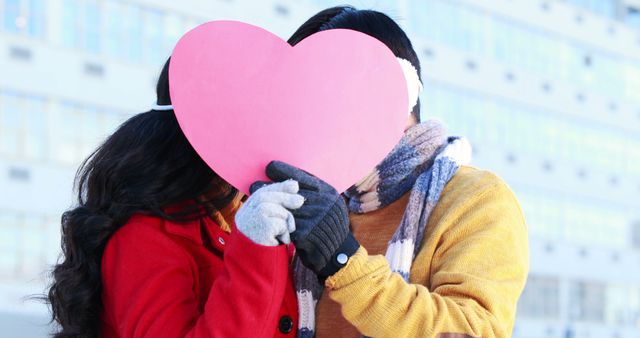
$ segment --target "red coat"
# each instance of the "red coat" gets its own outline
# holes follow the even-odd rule
[[[120,337],[295,337],[298,320],[297,302],[289,268],[291,254],[286,246],[269,247],[256,244],[235,229],[231,234],[224,232],[213,220],[206,218],[184,224],[180,224],[149,216],[135,215],[107,242],[102,261],[102,299],[104,306],[102,317],[102,333],[105,338]]]

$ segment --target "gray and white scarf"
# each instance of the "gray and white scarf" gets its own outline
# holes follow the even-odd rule
[[[411,190],[409,200],[402,219],[388,246],[385,256],[393,272],[397,272],[408,282],[412,263],[420,248],[428,219],[439,199],[442,191],[461,165],[469,163],[471,156],[471,147],[465,138],[447,137],[444,126],[438,121],[430,120],[411,127],[387,157],[376,167],[374,171],[344,193],[350,211],[356,213],[365,213],[382,208],[392,203]],[[303,266],[297,256],[293,263],[293,273],[298,302],[299,313],[298,338],[312,338],[315,334],[315,308],[324,288],[312,271]]]

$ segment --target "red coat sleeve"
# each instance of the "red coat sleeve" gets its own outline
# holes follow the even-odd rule
[[[288,273],[288,254],[285,246],[268,247],[255,244],[236,230],[228,239],[224,255],[224,268],[213,284],[202,314],[199,310],[194,290],[194,271],[198,268],[184,249],[165,234],[154,228],[135,224],[127,224],[109,240],[103,256],[102,265],[104,316],[108,316],[112,327],[107,329],[122,337],[273,337],[277,328],[278,314],[283,301]]]

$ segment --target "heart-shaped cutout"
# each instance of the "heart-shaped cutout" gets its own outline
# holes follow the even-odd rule
[[[236,21],[213,21],[196,27],[181,38],[173,52],[169,72],[171,99],[181,128],[197,152],[216,173],[244,193],[248,193],[249,187],[255,180],[265,180],[265,167],[272,160],[281,160],[301,168],[326,181],[342,192],[369,173],[392,149],[402,136],[407,119],[407,87],[402,70],[393,53],[380,41],[357,31],[340,29],[328,30],[312,35],[293,47],[283,40],[262,28]]]

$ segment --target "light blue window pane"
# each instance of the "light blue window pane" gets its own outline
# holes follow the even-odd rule
[[[143,38],[145,54],[145,60],[148,62],[159,65],[165,61],[168,57],[163,48],[163,34],[162,19],[163,21],[162,13],[158,11],[146,11],[144,14]]]
[[[628,25],[634,28],[639,29],[640,29],[640,9],[630,8],[627,12],[625,20]]]
[[[584,51],[568,44],[567,43],[564,47],[563,57],[566,65],[566,69],[565,76],[567,81],[575,83],[578,86],[582,85],[582,75],[581,75],[584,71]]]
[[[19,264],[19,246],[22,239],[22,223],[20,218],[17,214],[0,211],[0,274],[14,274]]]
[[[557,53],[554,42],[549,36],[536,32],[532,32],[530,36],[529,52],[527,55],[529,56],[528,63],[529,69],[533,72],[546,76],[555,77],[555,74],[551,70],[551,66],[557,63]]]
[[[414,31],[420,33],[420,35],[430,40],[434,40],[434,29],[430,28],[434,24],[433,20],[434,18],[433,1],[411,0],[409,6],[409,16],[408,21],[411,26],[409,27]]]
[[[23,114],[19,100],[19,97],[11,94],[3,94],[0,98],[0,153],[12,156],[17,156],[19,153],[20,141],[20,137],[23,132],[22,127],[22,122]]]
[[[20,100],[21,98],[15,95],[11,94],[4,94],[0,99],[0,112],[2,115],[0,122],[1,127],[6,130],[16,130],[22,127],[21,119],[24,113],[21,109]]]
[[[127,7],[127,12],[125,16],[125,28],[128,44],[127,42],[128,50],[128,60],[134,62],[140,62],[142,59],[143,34],[142,25],[142,13],[139,7],[131,5]]]
[[[477,11],[470,9],[465,6],[459,6],[456,8],[457,16],[457,23],[455,26],[462,49],[475,53],[481,53],[483,49],[484,40],[484,31],[486,19],[485,15]]]
[[[99,144],[106,136],[103,132],[103,113],[96,109],[90,108],[83,111],[82,136],[81,146],[82,148],[82,158],[86,157],[92,153]]]
[[[173,49],[178,40],[183,34],[183,20],[180,16],[169,14],[164,17],[164,50],[168,53]]]
[[[503,136],[501,142],[502,145],[507,147],[507,149],[512,149],[514,144],[517,139],[513,126],[513,121],[515,120],[514,113],[516,111],[516,107],[509,103],[503,101],[500,105],[500,117],[502,133]]]
[[[19,23],[20,11],[20,0],[4,0],[4,23],[3,25],[5,30],[11,32],[16,33],[20,31]]]
[[[455,37],[459,44],[459,48],[466,51],[471,51],[471,33],[470,20],[472,20],[472,15],[466,8],[460,7],[455,8],[455,13],[453,17],[456,22],[454,26]]]
[[[514,118],[513,113],[516,109],[509,103],[501,100],[498,106],[499,124],[499,135],[501,135],[499,142],[503,147],[507,147],[508,150],[514,141],[515,137],[514,135],[514,131],[512,127]]]
[[[498,146],[501,140],[503,131],[501,127],[500,101],[493,99],[487,102],[486,106],[486,110],[484,119],[486,127],[483,133],[485,133],[484,137],[488,145],[494,146]]]
[[[571,50],[567,44],[563,42],[558,42],[558,52],[557,57],[558,59],[556,63],[557,67],[554,71],[559,80],[564,81],[569,81],[570,76],[569,74],[571,58]]]
[[[60,233],[60,227],[61,223],[60,216],[56,213],[45,218],[42,233],[44,237],[45,241],[43,245],[43,252],[48,265],[54,264],[57,258],[60,254],[60,242],[61,238]]]
[[[76,105],[69,103],[63,104],[62,115],[62,121],[65,121],[59,127],[60,134],[63,138],[72,140],[76,140],[80,138],[81,126],[82,119],[81,118],[80,108]]]
[[[469,120],[469,130],[467,135],[471,139],[472,143],[478,144],[485,143],[483,137],[483,124],[482,117],[484,109],[485,103],[485,99],[474,95],[469,97],[467,101],[467,107],[465,108],[468,112]]]
[[[444,93],[442,103],[443,103],[442,110],[443,108],[443,113],[449,116],[451,123],[451,127],[452,133],[459,135],[467,135],[467,127],[466,112],[464,109],[464,96],[450,90],[446,90]]]
[[[75,0],[64,0],[63,4],[62,23],[62,40],[63,44],[67,47],[78,47],[80,39],[79,29],[78,25],[80,12],[79,11],[79,3]]]
[[[45,103],[42,99],[36,98],[29,98],[29,103],[26,116],[25,131],[25,157],[33,159],[44,159],[46,156],[47,138],[46,119]]]
[[[440,32],[439,40],[444,43],[449,45],[457,49],[463,50],[465,49],[466,41],[461,35],[460,16],[460,9],[454,4],[442,2],[439,2],[439,6],[438,10],[442,16],[440,22],[442,29]]]
[[[592,2],[592,7],[593,9],[596,13],[606,17],[611,18],[615,17],[616,13],[617,3],[613,0],[595,0],[593,1]]]
[[[51,139],[55,140],[55,146],[51,149],[55,151],[55,159],[63,163],[76,165],[80,161],[81,125],[81,115],[78,107],[72,104],[66,103],[61,108],[59,118],[51,120],[52,126],[51,130],[53,134]]]
[[[584,0],[565,0],[570,4],[571,4],[575,6],[579,6],[582,7],[583,5]]]
[[[34,271],[38,271],[42,269],[45,261],[44,256],[44,250],[46,242],[44,227],[44,218],[33,215],[29,215],[24,218],[24,228],[22,236],[21,250],[22,262],[25,270],[29,272]]]
[[[101,35],[100,28],[101,30],[102,16],[99,14],[101,13],[98,5],[96,1],[88,1],[84,9],[84,46],[85,49],[90,52],[97,53],[101,52]]]
[[[494,23],[494,51],[493,55],[496,60],[505,63],[510,63],[512,54],[513,35],[512,27],[504,22],[497,19]]]
[[[46,7],[44,0],[29,0],[29,12],[28,27],[29,35],[33,37],[43,37],[45,34],[46,17],[45,19]]]
[[[105,5],[106,21],[106,50],[108,55],[113,57],[124,58],[125,52],[126,50],[124,42],[123,44],[124,36],[122,31],[123,27],[122,7],[117,1],[107,1]]]
[[[521,67],[528,70],[532,70],[532,50],[532,46],[531,42],[535,40],[535,36],[532,32],[527,29],[513,26],[512,28],[513,34],[513,44],[509,47],[512,49],[511,52],[514,57],[512,61],[515,66]]]
[[[606,312],[607,323],[613,326],[626,325],[630,327],[640,328],[640,287],[631,284],[629,285],[608,285],[606,299],[607,297]]]
[[[447,8],[444,8],[445,4],[443,4],[439,1],[428,1],[428,12],[430,21],[424,23],[424,27],[431,32],[431,36],[434,41],[441,42],[445,42],[445,36],[449,26],[448,22],[449,18]]]
[[[429,83],[425,83],[424,90],[420,93],[421,109],[421,120],[424,121],[430,118],[435,117],[434,111],[435,105],[434,98],[435,96],[436,88],[432,86],[431,87]]]
[[[475,51],[483,56],[487,56],[491,45],[491,35],[493,32],[493,19],[489,16],[482,13],[476,13],[475,16],[473,32],[474,32],[474,36],[472,42],[472,46]]]

